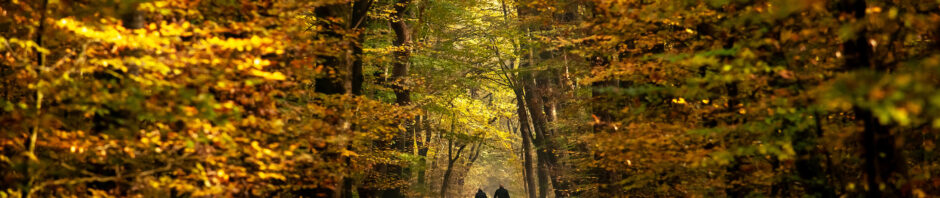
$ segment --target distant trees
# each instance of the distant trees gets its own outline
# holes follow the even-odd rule
[[[597,196],[642,195],[677,196],[693,194],[711,196],[745,196],[749,195],[792,196],[811,194],[823,197],[896,194],[919,195],[936,193],[935,187],[921,182],[933,179],[922,175],[931,173],[933,149],[917,148],[934,144],[936,113],[928,99],[936,96],[937,81],[927,79],[936,74],[937,7],[937,2],[849,1],[821,2],[795,1],[594,1],[586,30],[594,34],[581,39],[584,57],[593,61],[592,75],[585,77],[592,87],[596,133],[580,136],[594,156],[583,156],[599,160],[586,166],[599,168],[611,177],[598,177],[598,187]]]

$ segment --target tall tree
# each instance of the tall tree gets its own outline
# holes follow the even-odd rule
[[[410,57],[412,45],[412,31],[407,22],[407,20],[410,16],[408,10],[411,0],[397,0],[393,5],[395,12],[393,17],[390,22],[390,26],[394,31],[396,36],[393,44],[396,48],[393,53],[394,58],[393,63],[393,69],[391,81],[393,82],[393,87],[396,97],[396,103],[400,105],[408,105],[411,101],[409,88],[407,87],[409,83],[408,79],[410,64]]]

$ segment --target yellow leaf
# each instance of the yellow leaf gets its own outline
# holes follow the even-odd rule
[[[251,69],[251,74],[259,77],[262,77],[268,80],[284,80],[287,78],[282,73],[278,72],[274,72],[272,73],[259,70],[255,69]]]
[[[356,157],[360,156],[356,153],[352,151],[348,150],[346,150],[344,149],[341,154],[342,156],[347,157],[351,157],[349,156]]]
[[[684,98],[675,98],[677,99],[672,99],[673,104],[674,103],[681,104],[685,104],[686,102]]]

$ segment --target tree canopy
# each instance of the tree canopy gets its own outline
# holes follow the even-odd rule
[[[470,197],[480,189],[490,194],[502,185],[515,197],[929,197],[940,196],[940,152],[935,151],[940,124],[940,1],[932,0],[704,0],[311,0],[12,0],[0,4],[0,197],[434,197]]]

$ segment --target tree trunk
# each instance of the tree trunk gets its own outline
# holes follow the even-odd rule
[[[364,81],[363,73],[363,63],[361,57],[363,53],[363,49],[361,45],[364,41],[364,28],[356,31],[357,32],[354,38],[357,41],[351,46],[352,50],[352,54],[350,57],[352,58],[350,71],[351,73],[351,94],[358,96],[362,95],[362,85]]]
[[[351,45],[352,52],[351,59],[352,57],[351,66],[351,93],[358,96],[362,94],[362,84],[364,81],[362,67],[363,63],[361,57],[363,53],[362,43],[364,42],[365,35],[365,28],[361,28],[366,21],[366,14],[371,8],[373,0],[356,0],[353,5],[352,16],[348,24],[350,28],[355,30],[355,34],[353,38],[356,42]]]
[[[536,135],[534,141],[536,149],[538,169],[538,183],[539,181],[538,197],[543,198],[547,197],[549,186],[549,173],[550,175],[549,159],[552,158],[551,154],[548,150],[546,142],[547,137],[545,133],[546,129],[545,117],[542,110],[538,91],[534,90],[534,83],[531,78],[531,74],[521,74],[524,88],[525,97],[528,112],[531,117],[534,131]]]
[[[394,5],[394,17],[389,21],[391,28],[396,33],[396,38],[393,43],[397,48],[394,52],[393,69],[391,78],[392,84],[392,88],[396,96],[396,104],[403,106],[410,104],[410,93],[406,86],[409,67],[411,36],[411,32],[405,20],[407,9],[412,0],[398,0]],[[400,136],[400,141],[396,141],[392,146],[402,152],[409,152],[413,141],[408,133],[411,129],[411,120],[405,120],[401,122],[406,125],[405,130],[401,131]],[[393,175],[400,179],[408,178],[410,170],[406,170],[402,167],[395,165],[389,165],[389,169]],[[400,186],[383,191],[383,197],[403,197],[403,190]]]
[[[321,57],[323,60],[324,69],[328,71],[334,71],[334,76],[324,76],[316,79],[315,88],[316,92],[327,94],[342,94],[351,93],[351,80],[347,78],[352,76],[350,70],[348,61],[351,60],[347,57],[352,53],[346,53],[348,49],[339,49],[342,53],[337,52],[333,54],[341,54],[336,56],[329,56]],[[325,27],[327,31],[320,33],[323,39],[337,43],[336,46],[344,48],[349,47],[349,41],[344,40],[341,29],[347,28],[348,24],[341,24],[333,22],[323,21],[319,24]],[[315,8],[314,11],[316,16],[323,19],[330,18],[344,18],[351,9],[345,4],[333,4]]]
[[[555,89],[558,85],[558,81],[551,77],[558,72],[550,70],[539,75],[537,82],[541,97],[542,107],[545,121],[544,134],[546,138],[544,141],[546,157],[545,163],[548,168],[553,191],[556,197],[569,197],[568,191],[569,185],[563,178],[565,172],[559,162],[561,155],[555,151],[559,151],[558,143],[554,138],[560,137],[552,127],[551,123],[555,122],[557,118],[556,111],[556,107],[558,96]]]
[[[532,169],[533,158],[531,150],[532,146],[531,140],[532,141],[527,111],[524,99],[523,91],[518,87],[513,89],[516,95],[517,107],[517,111],[519,122],[520,135],[522,139],[522,147],[524,175],[524,180],[526,185],[528,197],[532,198],[536,197],[536,190],[535,180],[533,177],[533,167]]]
[[[452,174],[454,165],[459,158],[461,153],[466,146],[466,144],[460,146],[454,155],[453,149],[454,147],[454,141],[449,139],[448,152],[448,165],[442,180],[440,195],[441,198],[446,198],[450,181]]]
[[[521,84],[523,88],[526,104],[528,108],[536,137],[534,141],[537,151],[539,190],[539,198],[547,197],[549,183],[549,179],[555,180],[555,188],[560,187],[560,173],[555,171],[558,163],[554,151],[557,150],[553,142],[553,137],[549,128],[547,114],[544,110],[545,104],[542,100],[545,86],[539,87],[536,83],[536,77],[540,75],[540,72],[530,70],[521,72],[520,77]],[[522,44],[522,49],[523,57],[527,60],[519,65],[523,68],[532,68],[544,59],[550,58],[552,53],[532,44]],[[523,18],[529,16],[539,16],[539,10],[522,5],[517,8],[520,17]],[[536,30],[543,30],[548,29],[542,25],[533,23],[529,24],[523,21],[522,31],[531,34]],[[557,194],[567,190],[563,189],[557,189],[553,192]],[[540,79],[539,83],[547,85],[545,79]]]
[[[412,0],[398,0],[394,7],[396,11],[395,17],[391,19],[390,24],[396,35],[396,38],[393,44],[398,48],[394,52],[394,57],[392,77],[391,79],[393,83],[392,86],[396,96],[396,103],[400,105],[406,105],[410,103],[410,92],[406,86],[407,84],[407,79],[410,63],[409,64],[411,41],[412,33],[406,22],[406,16],[407,8],[411,1]]]
[[[46,12],[48,4],[48,0],[43,0],[41,4],[39,24],[36,32],[35,43],[37,45],[36,54],[37,55],[36,60],[37,67],[35,68],[42,68],[44,64],[44,55],[37,50],[43,46],[43,36],[45,24]],[[34,167],[33,160],[27,159],[25,165],[23,168],[23,173],[26,177],[21,192],[21,197],[30,198],[32,194],[33,181],[36,176],[31,168]],[[30,130],[30,135],[26,145],[28,155],[35,156],[35,145],[38,140],[39,126],[39,122],[37,119],[35,125]],[[37,115],[41,112],[42,96],[43,94],[37,89],[36,96],[36,107]],[[41,75],[41,70],[37,69],[36,73]]]
[[[426,171],[428,170],[427,165],[427,155],[430,147],[429,144],[431,139],[431,135],[430,124],[427,116],[418,116],[416,128],[420,128],[419,132],[424,132],[424,139],[420,142],[418,151],[419,159],[418,166],[421,167],[417,171],[417,182],[416,187],[423,189],[426,185]]]
[[[361,45],[364,40],[364,28],[360,28],[366,18],[366,14],[372,5],[372,0],[355,0],[352,5],[340,3],[318,7],[313,10],[318,18],[345,18],[338,23],[332,22],[321,22],[329,29],[321,34],[323,38],[335,42],[337,46],[341,47],[339,55],[323,57],[325,69],[335,71],[334,76],[324,76],[316,79],[314,91],[326,94],[342,94],[361,95],[362,84],[363,80],[361,56],[363,52]],[[340,178],[332,197],[342,198],[351,197],[356,181],[348,175]],[[340,29],[352,30],[353,35],[344,35]],[[364,189],[359,189],[360,195],[372,194]],[[341,120],[339,125],[350,127],[346,120]]]
[[[864,161],[864,171],[866,175],[868,190],[868,197],[882,197],[882,190],[886,190],[889,193],[897,193],[894,189],[894,185],[890,183],[890,178],[894,171],[894,166],[893,162],[901,161],[894,151],[895,145],[894,136],[890,134],[890,127],[881,124],[875,116],[867,109],[855,106],[853,109],[857,118],[863,122],[862,145],[865,151],[863,155]],[[873,59],[873,50],[872,46],[868,44],[869,38],[865,29],[856,33],[856,37],[843,43],[843,47],[845,56],[844,68],[849,69],[867,69],[882,70],[885,68],[878,68]],[[866,10],[867,6],[865,0],[848,0],[850,1],[841,2],[839,6],[842,12],[850,13],[854,16],[855,20],[865,20]],[[880,188],[885,185],[885,189]]]
[[[453,160],[448,163],[447,169],[445,170],[445,174],[444,174],[441,186],[440,195],[441,198],[446,198],[447,196],[447,191],[449,186],[450,180],[452,173],[454,164]]]

